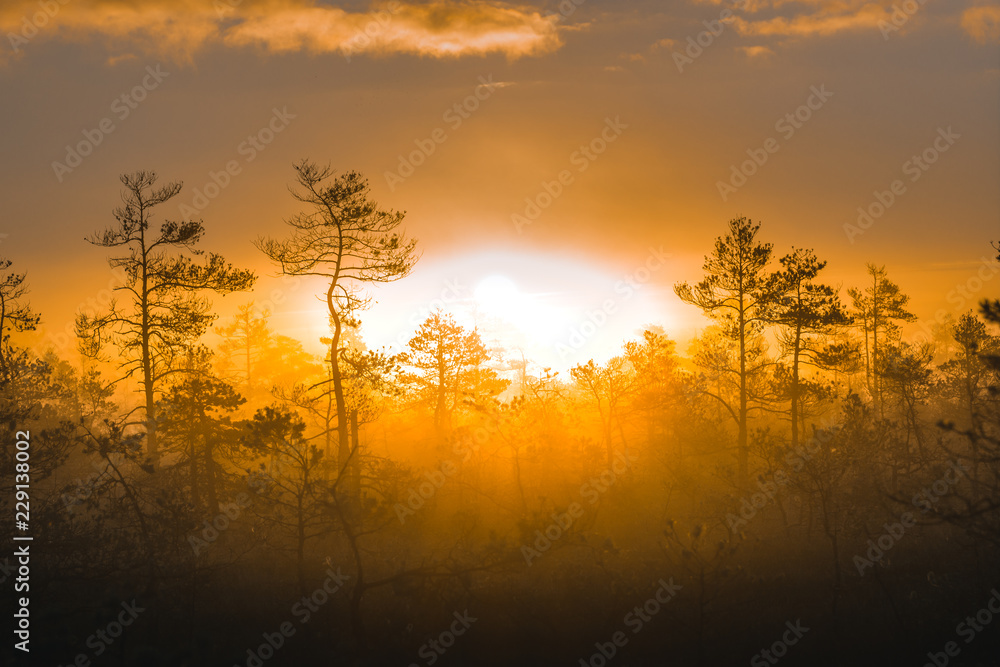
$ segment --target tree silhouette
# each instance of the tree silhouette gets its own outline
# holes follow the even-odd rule
[[[204,334],[217,316],[210,311],[210,302],[201,292],[227,293],[250,290],[256,278],[253,272],[234,268],[218,254],[209,253],[204,264],[195,263],[190,255],[199,256],[205,252],[195,247],[205,233],[202,221],[162,222],[158,232],[151,230],[153,209],[178,195],[182,183],[170,183],[156,188],[157,174],[148,170],[121,175],[123,205],[114,209],[115,225],[86,239],[92,244],[122,252],[109,258],[109,266],[125,270],[126,282],[113,290],[124,295],[124,302],[113,300],[108,312],[91,316],[82,313],[77,319],[77,335],[91,342],[95,351],[110,340],[117,344],[121,358],[122,379],[138,375],[144,398],[147,453],[154,467],[158,462],[156,399],[166,378],[177,370],[172,367],[180,351]]]
[[[968,417],[968,427],[975,429],[980,421],[979,409],[990,384],[995,383],[996,376],[987,361],[990,357],[1000,353],[1000,337],[990,335],[985,324],[973,315],[971,311],[960,316],[959,321],[950,327],[952,336],[958,347],[957,355],[940,365],[939,369],[944,377],[945,384]]]
[[[274,335],[268,323],[270,312],[266,310],[258,314],[252,301],[239,307],[237,312],[228,324],[215,328],[215,332],[224,340],[218,347],[226,366],[234,366],[239,368],[239,372],[243,377],[243,384],[249,390],[254,388],[259,382],[259,378],[256,374],[257,368],[262,362],[262,358]]]
[[[917,459],[907,450],[905,460],[909,466],[914,460],[923,460],[926,453],[920,417],[920,411],[930,394],[933,382],[932,349],[930,344],[914,345],[902,343],[898,345],[884,345],[880,355],[880,362],[877,372],[881,381],[880,388],[883,393],[883,399],[887,395],[893,398],[906,426],[904,442],[908,450],[914,439],[921,457]]]
[[[34,330],[40,321],[40,316],[33,311],[28,304],[23,302],[23,298],[28,292],[25,282],[26,274],[9,272],[13,262],[8,259],[0,259],[0,381],[6,381],[8,374],[8,365],[11,354],[9,347],[9,337],[11,331],[21,332]]]
[[[441,435],[450,429],[452,412],[466,399],[476,402],[479,398],[497,396],[509,386],[509,381],[499,378],[494,370],[483,366],[490,356],[477,331],[468,331],[458,324],[451,315],[435,311],[418,328],[401,361],[417,371],[407,375],[407,381],[415,387],[417,396],[424,402],[433,406],[435,430]]]
[[[277,406],[269,406],[258,410],[245,424],[246,442],[262,454],[273,456],[273,464],[268,474],[268,485],[264,496],[277,507],[269,518],[272,522],[292,536],[299,590],[304,595],[308,593],[306,583],[306,546],[308,542],[329,532],[329,522],[321,502],[325,494],[325,485],[319,472],[324,452],[304,438],[305,425],[297,413]]]
[[[165,443],[174,445],[180,454],[178,465],[187,467],[191,500],[195,508],[206,508],[212,515],[219,514],[219,491],[222,484],[224,467],[220,458],[223,448],[235,449],[238,431],[231,418],[232,413],[246,401],[228,384],[210,374],[207,350],[195,348],[190,355],[194,372],[185,375],[167,391],[158,403],[160,426]]]
[[[980,305],[980,311],[986,321],[995,324],[1000,324],[1000,299],[989,300],[984,298]],[[1000,372],[1000,351],[999,353],[987,355],[986,358],[991,367]],[[992,244],[998,252],[997,261],[1000,262],[1000,242]]]
[[[671,439],[674,434],[668,426],[674,416],[674,412],[683,400],[683,387],[676,350],[676,343],[660,331],[644,330],[642,341],[629,341],[624,348],[624,354],[635,375],[635,407],[645,414],[647,422],[647,439],[651,445],[659,435],[665,441]]]
[[[606,465],[610,469],[614,463],[613,429],[617,426],[623,448],[627,448],[622,422],[622,412],[626,401],[635,392],[637,385],[635,377],[626,357],[616,356],[603,365],[598,365],[592,360],[574,367],[570,371],[570,375],[576,383],[588,396],[594,399],[600,417],[602,436],[606,457]]]
[[[395,282],[409,274],[416,260],[415,243],[397,231],[404,218],[404,213],[381,209],[370,197],[370,185],[359,173],[351,171],[336,177],[330,167],[304,160],[294,165],[299,188],[292,191],[294,198],[308,206],[308,210],[285,220],[292,232],[286,240],[259,238],[254,245],[279,266],[284,276],[318,276],[327,279],[326,303],[332,330],[329,361],[336,408],[338,440],[338,466],[346,466],[351,455],[343,374],[341,370],[342,340],[345,328],[355,326],[357,313],[368,305],[370,300],[362,291],[367,284]]]
[[[814,281],[827,262],[818,260],[811,249],[796,249],[779,260],[782,267],[774,276],[776,298],[770,308],[769,319],[780,327],[777,338],[791,358],[790,403],[791,439],[793,447],[798,447],[799,441],[803,386],[800,374],[803,366],[818,367],[821,363],[820,357],[825,351],[821,337],[850,322],[835,288]]]
[[[760,226],[745,218],[730,220],[727,235],[716,239],[713,253],[705,257],[703,268],[707,274],[698,284],[678,283],[674,291],[683,302],[699,306],[706,315],[723,323],[727,333],[738,345],[738,360],[739,404],[737,417],[738,429],[738,467],[739,483],[744,486],[748,480],[748,422],[749,378],[748,360],[754,339],[758,337],[768,321],[768,311],[774,300],[773,285],[766,271],[773,249],[772,244],[756,241]]]
[[[866,375],[869,392],[874,400],[880,416],[883,416],[882,379],[877,371],[881,362],[880,342],[883,348],[888,340],[898,332],[895,321],[912,321],[917,318],[905,308],[909,300],[908,296],[902,293],[898,285],[889,280],[885,267],[868,264],[867,270],[872,279],[871,285],[863,289],[853,288],[847,290],[856,312],[856,321],[860,324],[864,337]]]

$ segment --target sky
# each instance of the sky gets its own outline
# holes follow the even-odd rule
[[[778,257],[794,247],[811,247],[828,262],[826,281],[846,287],[863,283],[866,262],[886,265],[924,324],[971,309],[977,299],[1000,294],[1000,272],[989,243],[1000,238],[1000,6],[977,0],[829,0],[474,2],[322,2],[306,0],[121,1],[113,0],[5,0],[0,6],[0,177],[3,195],[0,253],[28,275],[32,303],[44,318],[37,339],[57,346],[78,309],[102,305],[116,280],[105,264],[105,250],[88,245],[83,237],[111,224],[122,173],[147,168],[185,188],[158,212],[163,219],[203,218],[207,231],[203,246],[261,275],[255,293],[215,300],[222,314],[251,299],[270,308],[279,330],[313,344],[326,327],[318,284],[282,280],[251,243],[258,235],[283,236],[283,221],[301,208],[288,192],[294,162],[305,158],[364,173],[380,206],[406,212],[405,227],[423,253],[411,277],[373,291],[375,306],[365,317],[364,337],[371,347],[404,343],[428,311],[441,304],[517,346],[540,364],[560,368],[609,354],[648,323],[683,341],[706,322],[672,294],[675,282],[699,280],[703,257],[731,217],[759,220]]]

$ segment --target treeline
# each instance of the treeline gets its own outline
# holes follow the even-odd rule
[[[733,219],[705,258],[703,277],[674,291],[713,321],[681,355],[665,330],[652,327],[606,363],[587,362],[562,375],[491,347],[444,312],[428,316],[399,355],[365,348],[362,332],[371,287],[405,278],[417,260],[417,245],[402,232],[403,215],[375,204],[363,176],[304,162],[295,166],[301,212],[285,221],[285,235],[255,240],[256,246],[283,276],[322,278],[330,330],[324,359],[271,328],[270,314],[250,301],[256,275],[200,248],[203,223],[157,220],[158,208],[181,191],[147,171],[122,176],[123,196],[110,227],[86,239],[108,250],[108,264],[125,275],[108,310],[77,317],[77,355],[35,354],[18,342],[41,321],[29,303],[25,276],[0,263],[0,423],[6,443],[30,429],[33,545],[37,560],[31,590],[40,655],[63,664],[101,657],[86,639],[133,599],[146,611],[100,653],[123,664],[165,665],[356,664],[591,664],[726,664],[751,660],[781,637],[785,622],[800,619],[811,629],[785,650],[808,664],[883,664],[922,659],[956,637],[956,619],[979,611],[999,583],[1000,502],[1000,302],[990,300],[935,329],[934,341],[905,341],[901,327],[915,320],[903,290],[876,264],[846,293],[821,279],[826,262],[801,247],[778,256],[751,220]],[[234,318],[217,322],[212,296],[249,293]],[[976,631],[963,656],[989,655],[997,641]],[[3,447],[2,470],[14,471],[14,449]],[[2,496],[6,514],[13,516],[13,497]]]

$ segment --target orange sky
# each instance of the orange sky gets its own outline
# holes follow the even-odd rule
[[[297,209],[287,191],[293,161],[306,157],[365,172],[381,205],[407,211],[407,230],[420,240],[423,257],[411,278],[378,291],[366,335],[374,345],[408,338],[412,320],[456,281],[469,305],[481,280],[498,275],[511,280],[531,317],[535,357],[552,365],[604,355],[644,323],[659,323],[681,339],[702,321],[671,294],[674,281],[699,279],[701,259],[729,218],[744,215],[763,222],[762,234],[783,255],[792,245],[812,247],[829,262],[828,281],[858,284],[868,260],[886,264],[926,322],[938,311],[958,315],[981,296],[1000,294],[1000,273],[978,269],[1000,235],[999,4],[983,2],[775,0],[676,2],[452,2],[329,3],[289,0],[156,1],[48,0],[0,5],[0,81],[4,124],[0,144],[4,213],[0,250],[28,275],[48,335],[65,327],[77,306],[98,295],[111,279],[102,250],[85,245],[82,237],[109,224],[122,172],[145,167],[186,185],[169,217],[201,216],[208,230],[204,246],[260,271],[259,302],[279,288],[288,294],[273,310],[282,329],[304,338],[317,335],[323,321],[307,287],[282,289],[250,242],[258,234],[282,234],[281,219]],[[568,356],[557,352],[610,298],[615,304],[604,325]],[[641,273],[652,257],[668,255],[628,297],[621,281]],[[864,230],[856,229],[859,206],[877,212],[890,195],[895,201]],[[237,166],[224,189],[209,184],[229,163]],[[226,312],[250,297],[236,296],[221,304]],[[80,145],[88,154],[77,163],[67,152]]]

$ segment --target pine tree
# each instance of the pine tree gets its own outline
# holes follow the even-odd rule
[[[435,428],[440,435],[450,430],[452,413],[466,398],[475,401],[485,398],[497,396],[507,388],[510,382],[499,377],[495,371],[484,366],[489,357],[487,350],[477,331],[466,330],[449,315],[436,310],[419,326],[402,359],[404,364],[417,370],[408,374],[407,379],[416,389],[418,396],[433,407]]]
[[[8,366],[11,355],[9,344],[10,331],[22,332],[35,330],[40,321],[40,316],[31,309],[30,305],[22,301],[28,291],[25,283],[26,273],[20,273],[8,272],[13,262],[8,259],[0,259],[0,317],[0,381],[6,381],[8,377]]]
[[[855,310],[855,320],[863,330],[866,370],[866,378],[869,392],[877,408],[879,416],[883,416],[882,379],[878,370],[883,364],[884,349],[890,340],[898,335],[897,321],[908,322],[916,320],[914,315],[905,309],[910,297],[902,293],[898,285],[889,280],[885,267],[868,264],[867,270],[872,279],[871,285],[863,290],[852,288],[848,290]]]
[[[332,168],[303,160],[294,166],[299,188],[292,192],[295,199],[307,205],[307,210],[285,220],[292,232],[286,240],[258,239],[254,245],[279,266],[284,276],[319,276],[329,281],[325,297],[333,335],[330,341],[329,367],[336,406],[338,441],[338,466],[342,472],[351,458],[351,450],[344,377],[341,367],[345,329],[355,327],[357,314],[369,304],[370,298],[362,291],[368,285],[396,281],[408,275],[417,259],[415,241],[406,239],[398,230],[405,213],[382,209],[371,199],[368,181],[355,171],[334,177]]]
[[[739,408],[737,413],[738,431],[738,472],[740,485],[745,486],[749,478],[748,411],[750,376],[749,358],[764,327],[769,322],[768,312],[774,300],[773,284],[766,270],[773,251],[772,244],[759,242],[756,237],[761,226],[744,217],[730,220],[727,235],[716,239],[714,252],[706,257],[703,267],[707,274],[701,281],[693,286],[686,283],[675,284],[675,292],[682,301],[698,306],[709,317],[724,323],[727,335],[735,341],[738,347]]]
[[[235,268],[217,254],[209,253],[204,263],[197,263],[191,258],[205,253],[196,247],[205,232],[202,221],[162,222],[158,231],[152,229],[153,209],[178,195],[182,183],[170,183],[156,188],[158,178],[155,172],[141,171],[121,176],[123,205],[114,209],[115,225],[86,239],[93,245],[113,249],[121,253],[108,258],[111,269],[124,269],[126,282],[113,290],[124,295],[124,300],[113,300],[108,312],[92,316],[80,315],[77,319],[77,333],[95,351],[110,340],[118,345],[123,361],[123,378],[138,375],[144,397],[147,454],[153,466],[159,459],[156,400],[165,381],[175,370],[172,366],[182,351],[205,333],[216,318],[203,292],[224,294],[251,289],[256,279],[253,272]]]
[[[818,260],[811,249],[794,249],[779,260],[782,267],[774,276],[776,298],[770,309],[769,319],[780,327],[776,337],[791,358],[789,395],[790,399],[791,442],[793,449],[798,447],[802,412],[803,387],[801,372],[803,366],[821,366],[820,358],[826,351],[822,338],[850,321],[834,287],[816,282],[816,278],[826,265],[825,261]]]

